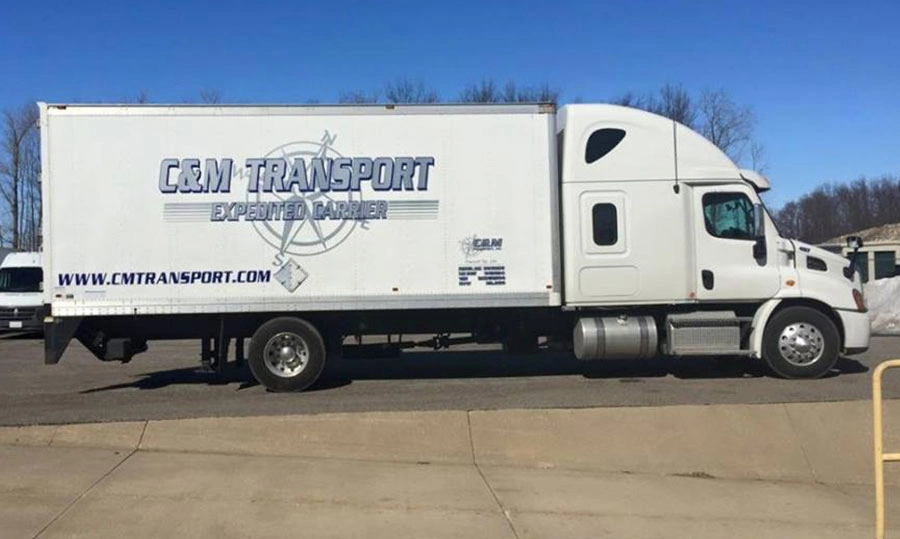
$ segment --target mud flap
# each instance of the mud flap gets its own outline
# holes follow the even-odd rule
[[[44,363],[48,365],[57,364],[60,360],[69,343],[76,333],[82,320],[82,317],[46,317],[44,320],[44,344],[45,352]]]

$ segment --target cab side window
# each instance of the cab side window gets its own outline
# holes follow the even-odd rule
[[[593,240],[596,245],[601,246],[606,246],[615,245],[618,241],[618,233],[617,210],[615,205],[610,203],[599,203],[592,206],[592,218]]]
[[[706,231],[714,237],[729,239],[754,240],[756,236],[753,221],[753,204],[745,194],[736,192],[705,193],[702,200]]]

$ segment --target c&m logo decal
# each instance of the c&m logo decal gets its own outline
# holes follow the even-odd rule
[[[196,194],[227,194],[244,191],[243,199],[208,202],[173,202],[164,204],[164,220],[172,222],[204,222],[227,223],[249,222],[259,237],[275,250],[274,264],[282,267],[276,275],[284,274],[286,288],[293,292],[308,275],[290,256],[317,256],[339,246],[357,229],[368,229],[370,222],[391,219],[437,219],[439,201],[403,195],[427,192],[435,159],[431,156],[345,156],[336,147],[337,136],[325,131],[320,140],[292,142],[276,147],[265,155],[238,160],[233,158],[168,157],[161,159],[158,176],[158,191],[168,198],[189,199]]]

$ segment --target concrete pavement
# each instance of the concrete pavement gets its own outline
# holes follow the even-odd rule
[[[99,424],[0,428],[0,536],[14,538],[99,537],[506,537],[521,538],[616,537],[760,537],[839,538],[872,536],[871,438],[869,402],[541,410],[408,412],[175,420]],[[889,473],[888,528],[900,531],[900,469]],[[886,402],[887,449],[900,449],[900,401]]]
[[[473,462],[494,466],[693,475],[708,477],[841,484],[863,484],[872,482],[871,404],[867,400],[830,403],[599,408],[579,409],[348,413],[309,415],[195,419],[21,427],[0,427],[0,444],[60,447],[86,447],[169,452],[352,459],[385,462],[466,464]],[[885,405],[885,447],[890,451],[900,450],[900,400],[886,400]],[[887,482],[900,485],[900,474],[888,473]]]
[[[304,457],[228,455],[57,447],[0,446],[0,518],[3,538],[139,537],[146,538],[330,537],[417,538],[423,537],[540,538],[614,537],[619,538],[861,538],[872,536],[871,489],[819,484],[741,480],[456,464],[424,464]],[[900,488],[889,491],[889,515],[900,515]]]

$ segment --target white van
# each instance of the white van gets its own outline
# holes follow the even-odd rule
[[[9,253],[0,264],[0,332],[13,331],[42,331],[43,315],[43,300],[42,296],[43,284],[42,258],[40,253],[35,252]]]

